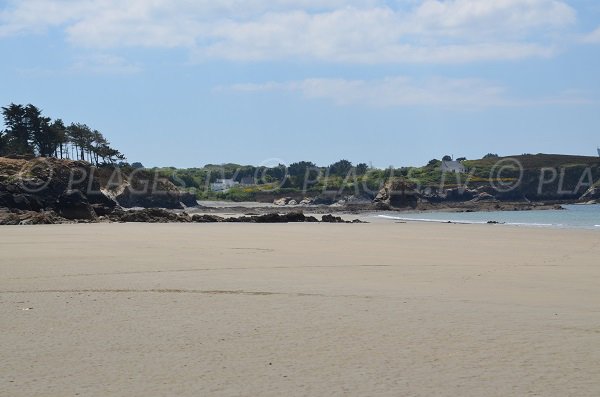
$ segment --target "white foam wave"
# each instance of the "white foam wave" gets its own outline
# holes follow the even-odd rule
[[[484,221],[466,221],[462,220],[440,219],[414,218],[409,218],[399,217],[384,215],[378,215],[378,217],[386,219],[394,220],[407,221],[420,222],[441,223],[445,223],[468,224],[488,224]]]

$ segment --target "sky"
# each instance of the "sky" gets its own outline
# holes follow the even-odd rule
[[[557,153],[595,155],[600,141],[600,1],[594,0],[220,0],[0,0],[0,105],[33,103],[48,116],[69,122],[81,122],[101,131],[131,162],[138,161],[147,166],[197,167],[206,164],[234,163],[264,165],[309,160],[323,166],[341,159],[381,166],[418,166],[447,154],[457,157],[478,158],[489,152],[505,155],[528,153]]]

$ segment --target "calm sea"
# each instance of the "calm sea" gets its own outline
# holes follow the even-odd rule
[[[565,210],[510,211],[457,213],[453,212],[433,212],[389,213],[372,215],[391,220],[433,222],[449,222],[475,224],[483,224],[489,221],[496,221],[507,225],[540,227],[591,229],[600,230],[600,205],[564,205]]]

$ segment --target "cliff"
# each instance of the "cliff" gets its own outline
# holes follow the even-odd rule
[[[67,218],[89,218],[110,213],[117,206],[128,208],[133,207],[158,207],[176,209],[198,205],[193,195],[179,190],[170,182],[149,171],[110,166],[94,167],[87,162],[48,158],[22,159],[0,157],[0,206],[28,211],[54,210],[58,214]]]

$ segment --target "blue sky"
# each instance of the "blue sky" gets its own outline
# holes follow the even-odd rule
[[[349,0],[222,0],[131,0],[0,0],[0,104],[32,103],[42,108],[47,116],[83,123],[101,131],[132,161],[140,161],[147,166],[191,167],[211,163],[267,164],[311,160],[323,166],[342,158],[382,167],[425,164],[429,159],[447,154],[477,158],[490,151],[504,155],[545,152],[595,155],[600,139],[600,4],[595,0]]]

